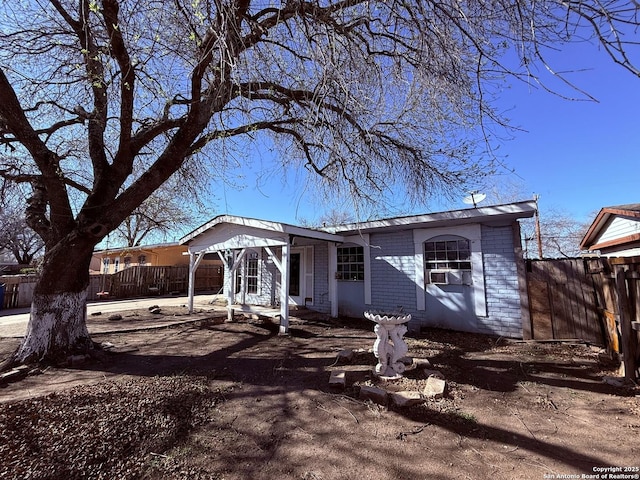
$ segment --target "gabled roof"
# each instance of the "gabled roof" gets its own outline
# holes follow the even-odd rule
[[[640,223],[640,203],[622,205],[606,207],[602,208],[599,212],[580,243],[580,250],[596,250],[611,245],[595,244],[595,242],[604,228],[614,216],[622,216],[637,219]],[[640,240],[640,236],[636,235],[630,235],[632,236],[616,239],[615,244],[622,244]]]
[[[298,237],[340,243],[344,243],[344,236],[381,230],[389,231],[459,225],[471,223],[483,223],[504,224],[513,222],[519,218],[532,217],[536,212],[535,201],[531,200],[508,204],[392,218],[327,227],[318,229],[301,227],[279,222],[229,215],[220,215],[194,230],[180,239],[179,244],[185,244],[195,251],[202,251],[231,248],[235,248],[239,245],[247,246],[284,245],[294,237]]]
[[[420,228],[430,228],[444,225],[449,226],[480,222],[484,223],[491,222],[512,222],[519,218],[529,218],[535,215],[536,208],[534,199],[507,204],[479,207],[400,217],[326,227],[324,230],[334,233],[345,235],[356,232],[365,233],[381,230],[393,231]]]
[[[225,224],[229,224],[283,234],[320,240],[339,242],[343,241],[342,237],[320,230],[296,226],[284,223],[229,215],[220,215],[194,230],[179,240],[179,244],[188,244],[197,238],[218,225]]]

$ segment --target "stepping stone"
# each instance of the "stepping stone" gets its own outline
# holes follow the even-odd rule
[[[354,353],[353,350],[347,349],[340,351],[337,356],[337,364],[340,364],[351,363],[354,357]]]
[[[424,402],[424,400],[419,392],[415,391],[400,391],[398,392],[390,393],[390,398],[393,404],[398,407],[407,407],[419,404]]]
[[[446,389],[446,383],[444,379],[439,378],[435,376],[430,376],[427,380],[426,385],[422,392],[425,397],[430,398],[436,399],[444,397],[444,393]]]
[[[333,388],[340,389],[344,389],[346,385],[346,372],[341,370],[335,370],[331,372],[329,380],[329,386]]]
[[[370,400],[378,404],[386,406],[388,399],[388,395],[386,391],[377,387],[367,386],[365,385],[360,387],[359,395],[359,399],[364,400]]]

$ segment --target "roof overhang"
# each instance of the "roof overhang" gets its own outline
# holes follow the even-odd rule
[[[608,223],[613,216],[623,216],[633,218],[640,218],[640,210],[626,208],[622,205],[617,207],[606,207],[601,209],[581,241],[580,246],[580,250],[596,250],[619,244],[629,243],[638,240],[633,237],[618,239],[613,243],[609,242],[597,244],[595,243],[601,231]]]
[[[290,244],[295,237],[329,242],[344,243],[344,238],[340,235],[318,230],[295,226],[283,223],[228,215],[222,215],[215,218],[183,237],[179,242],[188,246],[190,252],[209,252],[222,251],[230,249],[268,247]]]
[[[529,218],[534,216],[536,211],[536,205],[534,200],[508,204],[464,209],[419,215],[400,217],[328,227],[324,230],[334,233],[345,235],[360,233],[372,233],[380,230],[393,231],[421,228],[431,228],[443,226],[453,226],[472,223],[509,223],[521,218]]]

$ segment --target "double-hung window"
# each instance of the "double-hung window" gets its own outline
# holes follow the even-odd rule
[[[462,237],[452,236],[441,236],[424,242],[425,274],[425,283],[439,284],[472,284],[472,278],[471,274],[472,270],[470,241]]]
[[[336,278],[339,280],[360,281],[364,281],[364,250],[362,246],[352,246],[348,247],[337,247],[337,267]]]
[[[258,294],[259,276],[259,254],[254,251],[248,251],[241,264],[236,271],[235,293],[240,293],[242,286],[242,281],[243,275],[245,280],[244,289],[245,293],[250,294]]]
[[[248,252],[246,260],[246,292],[250,294],[258,294],[258,278],[259,270],[258,265],[259,265],[257,252]]]

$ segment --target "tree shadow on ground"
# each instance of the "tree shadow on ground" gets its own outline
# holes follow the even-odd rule
[[[272,422],[273,431],[244,433],[258,446],[255,456],[268,463],[277,453],[280,446],[279,440],[298,427],[292,409],[292,399],[305,399],[316,404],[305,408],[321,409],[317,402],[324,395],[332,401],[349,398],[346,394],[335,395],[328,387],[329,367],[334,364],[337,344],[343,349],[372,345],[373,334],[368,323],[368,335],[359,335],[364,328],[344,328],[344,335],[335,333],[331,324],[314,321],[312,325],[293,322],[290,336],[278,336],[278,324],[268,322],[206,323],[173,329],[167,329],[144,335],[144,343],[132,343],[124,346],[124,353],[105,353],[102,360],[84,364],[79,370],[131,376],[166,376],[186,373],[206,376],[213,382],[229,382],[245,386],[230,393],[227,399],[236,401],[249,400],[248,404],[257,406],[246,415],[262,415],[283,416]],[[620,394],[614,389],[597,385],[597,366],[569,358],[566,364],[537,357],[530,360],[509,359],[510,350],[500,351],[498,359],[492,359],[489,352],[495,345],[495,338],[443,332],[441,336],[431,332],[425,340],[425,351],[432,365],[443,372],[448,381],[490,391],[513,392],[521,381],[605,393]],[[557,463],[587,472],[595,465],[608,464],[603,458],[537,438],[532,438],[505,428],[488,425],[452,412],[434,410],[426,406],[391,410],[388,414],[405,420],[404,425],[431,425],[463,437],[491,442],[534,453]],[[387,467],[385,459],[395,451],[394,445],[379,444],[367,446],[369,451],[357,451],[346,442],[344,448],[350,457],[361,457],[364,462],[379,462],[380,469]],[[345,410],[353,416],[365,417],[371,406],[356,399],[354,390],[353,406]],[[395,466],[400,477],[415,475],[413,466]],[[352,427],[356,432],[363,428],[357,420]],[[308,416],[317,420],[312,411]],[[328,430],[318,437],[332,433]]]
[[[536,354],[523,357],[518,354],[517,344],[497,337],[474,334],[464,334],[434,329],[415,338],[430,343],[428,359],[436,369],[442,372],[447,380],[491,391],[512,392],[516,390],[520,382],[529,382],[556,387],[561,387],[613,395],[629,396],[630,390],[617,388],[602,381],[602,373],[605,366],[594,360],[572,353],[573,349],[585,347],[584,345],[534,344],[532,351]],[[435,337],[437,341],[430,342]]]

